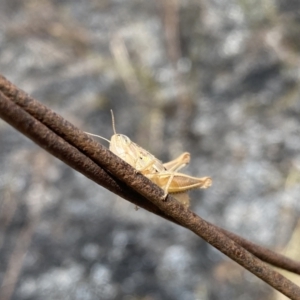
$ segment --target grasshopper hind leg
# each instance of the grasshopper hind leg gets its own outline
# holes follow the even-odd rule
[[[164,194],[162,198],[163,201],[165,201],[168,195],[168,190],[171,183],[174,177],[174,174],[172,174],[168,180],[168,181],[164,189]]]

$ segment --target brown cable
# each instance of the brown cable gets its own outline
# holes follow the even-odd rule
[[[293,299],[300,299],[300,289],[284,277],[276,272],[270,269],[240,246],[221,233],[212,225],[208,223],[192,212],[184,208],[170,196],[164,201],[162,201],[163,191],[146,178],[140,174],[136,174],[135,170],[123,161],[92,140],[79,130],[66,121],[62,119],[62,123],[55,123],[54,130],[57,134],[57,131],[61,132],[64,139],[68,139],[68,142],[73,144],[77,148],[84,152],[100,165],[137,191],[142,194],[163,212],[187,228],[188,228],[203,238],[212,245],[278,290]],[[34,122],[27,125],[27,121],[22,123],[21,115],[29,115],[9,100],[8,98],[1,94],[1,99],[0,114],[2,118],[18,129],[30,136],[34,132],[38,134],[40,125],[35,128]],[[35,111],[38,101],[32,102],[32,98],[24,102],[27,111],[33,110],[30,114]],[[16,89],[14,94],[8,93],[10,99],[15,98],[21,98],[22,94]],[[39,116],[43,123],[47,125],[48,116],[45,108],[44,113]],[[63,155],[58,155],[60,159],[64,160]],[[48,143],[44,148],[50,148]],[[73,156],[66,156],[72,160]],[[18,110],[18,115],[15,114]],[[2,90],[1,83],[0,90]]]

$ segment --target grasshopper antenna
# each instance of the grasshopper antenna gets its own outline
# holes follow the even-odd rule
[[[112,125],[114,134],[116,134],[115,124],[114,113],[113,115],[113,111],[111,108],[110,112],[111,110],[112,121]]]
[[[87,132],[84,132],[87,134],[91,136],[97,137],[106,141],[110,144],[110,141],[107,139],[101,136]]]
[[[113,131],[115,135],[116,133],[115,124],[114,113],[113,115],[113,111],[111,108],[112,123]],[[110,141],[107,139],[101,136],[87,132],[84,132],[87,134],[91,136],[97,137],[106,141],[110,144]]]

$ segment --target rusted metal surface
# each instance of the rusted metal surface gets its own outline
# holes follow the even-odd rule
[[[66,151],[55,155],[62,160],[66,157],[69,165],[71,166],[79,160],[80,152],[83,153],[114,176],[145,197],[143,201],[147,202],[147,199],[168,216],[173,220],[192,231],[216,248],[279,291],[292,299],[300,299],[300,288],[281,275],[271,269],[215,227],[181,205],[169,195],[165,201],[162,201],[163,191],[146,178],[140,174],[136,174],[134,169],[99,144],[92,140],[84,133],[65,120],[18,89],[1,77],[0,80],[0,89],[6,96],[0,95],[0,113],[1,117],[53,154],[58,151],[64,150]],[[80,161],[75,169],[83,171],[91,167],[87,162]],[[52,129],[42,133],[39,139],[31,136],[32,131],[36,134],[42,129],[41,125],[47,128]],[[62,145],[63,140],[71,144],[76,153],[69,153],[71,146]],[[29,122],[25,117],[29,117],[28,112],[34,119]],[[42,139],[49,136],[48,142]],[[51,131],[52,131],[57,135],[51,136]],[[110,185],[109,180],[106,184]],[[108,189],[113,190],[109,186]]]
[[[289,258],[283,255],[277,253],[264,247],[260,246],[249,241],[233,233],[218,227],[220,231],[221,231],[226,235],[260,259],[276,267],[287,270],[289,271],[300,275],[300,263]]]

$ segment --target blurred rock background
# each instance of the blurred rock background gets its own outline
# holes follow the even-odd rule
[[[112,134],[110,108],[114,110],[117,131],[126,135],[162,160],[167,161],[184,151],[192,152],[192,162],[185,172],[195,176],[212,176],[214,186],[208,190],[191,192],[192,209],[205,219],[263,245],[282,252],[292,245],[296,245],[287,255],[299,260],[300,164],[300,56],[300,3],[296,1],[269,0],[263,1],[220,1],[196,0],[132,1],[2,0],[0,4],[0,72],[12,82],[82,129],[109,138]],[[93,183],[48,154],[5,123],[0,120],[0,300],[51,299],[124,299],[129,300],[284,299],[265,284],[186,230],[142,210],[135,211],[133,206]]]

